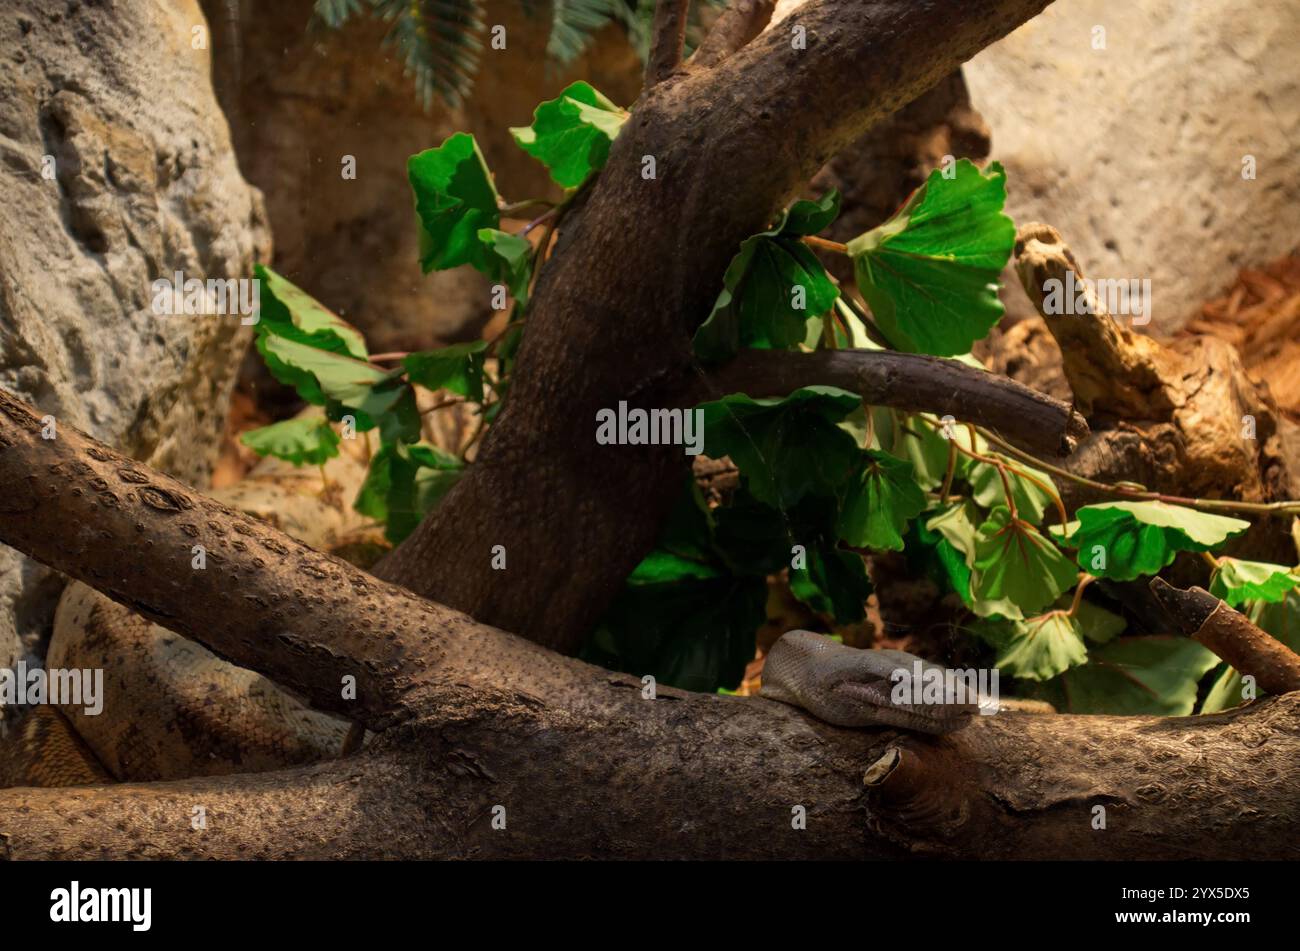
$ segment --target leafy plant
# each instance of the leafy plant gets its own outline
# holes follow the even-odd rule
[[[1117,485],[1119,500],[1083,506],[1070,521],[1054,480],[1070,474],[1026,456],[994,434],[952,419],[864,405],[860,395],[832,387],[810,385],[778,399],[730,393],[700,406],[705,455],[730,458],[740,471],[740,485],[725,503],[710,508],[690,479],[656,545],[632,573],[585,649],[588,659],[696,689],[734,688],[752,657],[770,583],[778,577],[828,628],[860,622],[871,585],[863,555],[904,550],[912,566],[929,572],[964,611],[964,629],[992,650],[997,667],[1062,708],[1082,712],[1187,713],[1194,709],[1208,671],[1219,668],[1201,709],[1230,705],[1241,681],[1192,640],[1128,631],[1127,621],[1087,595],[1098,578],[1115,585],[1161,571],[1186,551],[1213,562],[1212,591],[1299,638],[1300,575],[1284,566],[1209,555],[1249,527],[1243,520],[1197,509],[1232,504],[1177,500]],[[471,442],[454,454],[421,441],[421,403],[439,393],[429,412],[464,401],[488,428],[508,397],[514,354],[524,331],[532,281],[574,197],[601,169],[629,114],[586,83],[577,82],[537,108],[531,124],[511,130],[519,147],[542,163],[566,193],[561,202],[504,200],[472,136],[461,132],[408,161],[425,272],[469,265],[487,276],[511,309],[506,329],[493,340],[409,354],[370,355],[357,331],[272,270],[260,267],[262,316],[256,343],[271,372],[351,434],[380,437],[356,509],[384,524],[392,542],[402,540],[472,466]],[[1015,227],[1003,212],[1007,176],[996,163],[984,171],[964,160],[932,174],[892,219],[843,245],[818,237],[840,214],[838,193],[795,202],[737,248],[713,307],[693,338],[699,362],[724,362],[744,347],[793,350],[890,347],[980,365],[967,351],[999,318],[998,278],[1012,250]],[[339,435],[321,421],[291,420],[245,434],[246,445],[297,464],[318,464],[338,453]],[[818,249],[851,257],[858,296],[838,285],[819,260]],[[545,209],[522,229],[502,231],[502,222],[524,207]]]

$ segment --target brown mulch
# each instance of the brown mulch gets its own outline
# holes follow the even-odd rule
[[[1236,346],[1252,378],[1267,385],[1278,404],[1292,419],[1300,421],[1300,253],[1293,252],[1260,269],[1243,268],[1232,286],[1221,296],[1204,304],[1182,331],[1183,335],[1199,333],[1216,336]]]

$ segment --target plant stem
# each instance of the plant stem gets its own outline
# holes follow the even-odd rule
[[[545,199],[531,198],[514,202],[501,204],[499,207],[500,214],[504,216],[509,215],[529,207],[540,205],[544,205],[550,208],[555,208],[554,203]]]
[[[1189,498],[1141,490],[1118,484],[1106,483],[1080,476],[1054,464],[1041,460],[1019,449],[987,430],[981,429],[981,434],[1008,454],[1024,462],[1067,480],[1100,491],[1130,499],[1157,501],[1210,511],[1232,511],[1259,514],[1291,514],[1300,515],[1300,500],[1284,500],[1273,502],[1252,502],[1233,500],[1216,500]]]
[[[846,244],[813,236],[804,236],[802,239],[804,243],[812,247],[847,255],[848,253]]]

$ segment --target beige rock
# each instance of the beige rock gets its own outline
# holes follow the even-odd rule
[[[1019,222],[1039,220],[1057,227],[1097,278],[1150,278],[1153,309],[1147,332],[1173,333],[1206,301],[1232,282],[1241,265],[1264,265],[1295,246],[1300,229],[1300,181],[1295,174],[1295,144],[1300,134],[1300,82],[1295,67],[1300,31],[1300,6],[1289,0],[1135,0],[1071,0],[1050,5],[1044,13],[974,58],[964,69],[972,100],[993,130],[993,157],[1008,166],[1010,192],[1007,210]],[[1015,308],[1030,310],[1017,287],[1006,298]],[[1254,156],[1256,179],[1243,179],[1243,159]]]
[[[0,21],[0,182],[5,223],[0,232],[0,385],[22,396],[61,424],[73,425],[190,482],[203,484],[215,457],[235,372],[252,330],[236,316],[161,316],[154,313],[152,281],[176,273],[201,280],[250,277],[254,259],[270,257],[270,242],[260,195],[241,178],[230,144],[228,128],[212,92],[205,18],[192,0],[138,0],[109,4],[51,4],[41,0],[10,0]],[[44,569],[0,547],[0,666],[13,662],[22,635],[30,647],[47,624],[59,586]]]

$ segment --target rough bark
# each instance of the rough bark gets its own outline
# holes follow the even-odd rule
[[[508,406],[490,431],[472,471],[379,570],[386,579],[566,653],[575,650],[653,541],[686,471],[680,447],[599,446],[594,441],[595,413],[624,399],[633,407],[665,407],[695,373],[688,335],[709,312],[727,263],[742,240],[757,231],[829,157],[957,68],[963,61],[1045,7],[1047,0],[976,0],[933,2],[814,0],[712,67],[686,68],[646,92],[612,147],[608,161],[581,204],[564,221],[555,254],[539,276]],[[493,570],[492,551],[499,544],[507,551],[507,571]],[[795,49],[790,38],[795,23],[805,30],[807,48]],[[655,178],[641,177],[646,155],[655,158]]]
[[[14,398],[0,395],[0,483],[11,487],[0,505],[0,538],[209,646],[338,710],[334,686],[347,673],[366,678],[353,715],[385,730],[365,751],[349,759],[283,772],[143,785],[0,791],[0,858],[640,857],[872,858],[919,852],[952,857],[1295,858],[1300,848],[1292,833],[1300,815],[1300,692],[1216,716],[1168,719],[999,714],[946,737],[913,737],[886,730],[840,730],[772,700],[687,694],[663,687],[647,699],[638,680],[569,659],[430,603],[305,548],[267,525],[247,535],[247,519],[73,431],[43,441],[35,415]],[[190,568],[187,547],[193,537],[211,545],[206,572]],[[1096,805],[1106,807],[1109,834],[1092,828]],[[806,811],[807,829],[793,828],[794,808]],[[496,806],[505,807],[505,829],[495,828]],[[207,828],[193,828],[199,806]]]
[[[1068,455],[1088,432],[1086,421],[1067,404],[1020,385],[1009,385],[1006,379],[953,361],[924,355],[864,350],[819,351],[808,354],[769,350],[748,350],[707,376],[697,391],[700,400],[717,398],[723,394],[740,392],[755,398],[787,394],[800,387],[819,384],[834,386],[859,394],[867,404],[886,406],[910,412],[924,411],[982,425],[1029,450],[1051,455]]]

